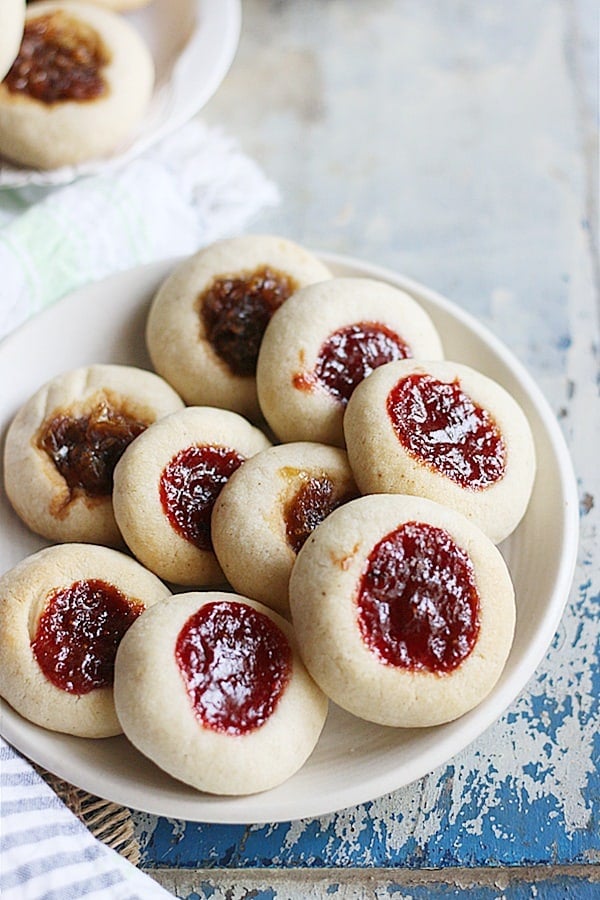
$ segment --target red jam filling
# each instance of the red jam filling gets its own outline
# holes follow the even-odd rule
[[[139,421],[101,401],[94,408],[89,415],[75,417],[68,415],[56,415],[42,426],[36,444],[49,455],[57,469],[66,482],[71,492],[79,488],[89,495],[97,497],[110,495],[113,487],[113,472],[118,461],[131,441],[147,428],[147,423]]]
[[[101,74],[101,70],[109,61],[109,56],[98,35],[91,27],[59,10],[35,17],[26,23],[19,53],[4,81],[11,93],[25,94],[48,105],[60,101],[89,101],[106,93],[106,83]]]
[[[284,519],[287,541],[294,553],[298,553],[314,529],[336,508],[351,498],[351,494],[336,497],[334,484],[327,476],[313,477],[306,473],[304,480],[300,487],[284,508]]]
[[[382,324],[369,322],[360,322],[339,329],[330,335],[320,348],[314,372],[307,376],[298,375],[292,380],[296,388],[303,389],[311,389],[317,381],[343,405],[347,404],[353,391],[359,383],[377,368],[391,361],[412,357],[412,353],[409,347],[398,335]]]
[[[235,470],[244,462],[244,458],[236,451],[228,447],[205,445],[189,447],[176,454],[162,472],[159,485],[160,501],[168,519],[175,531],[188,541],[203,550],[212,550],[210,524],[213,507],[221,490]]]
[[[274,312],[299,287],[291,277],[264,265],[244,277],[223,277],[215,279],[211,285],[199,298],[199,310],[207,337],[217,355],[226,363],[232,373],[238,376],[254,376],[260,345],[267,326]]]
[[[387,410],[397,437],[409,454],[466,488],[483,489],[503,478],[506,462],[506,448],[499,429],[491,415],[462,391],[458,379],[451,383],[444,383],[426,374],[412,374],[398,381],[387,397]]]
[[[114,662],[119,644],[126,631],[145,608],[143,604],[131,600],[113,585],[98,579],[77,581],[68,588],[57,590],[49,597],[38,623],[35,637],[31,643],[32,650],[43,673],[56,687],[70,693],[84,695],[97,688],[109,687],[113,684]]]
[[[358,622],[363,640],[383,663],[414,671],[426,671],[442,675],[456,669],[472,650],[478,637],[480,604],[472,563],[465,551],[458,547],[446,531],[425,523],[408,522],[389,534],[374,547],[367,560],[357,594]]]
[[[202,725],[215,731],[235,735],[243,735],[263,725],[273,713],[285,689],[291,675],[292,657],[290,646],[285,635],[270,618],[247,605],[239,602],[224,601],[206,604],[188,619],[178,635],[175,650],[176,660],[196,716]]]

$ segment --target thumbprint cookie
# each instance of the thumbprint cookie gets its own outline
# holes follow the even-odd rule
[[[53,541],[76,541],[119,546],[122,542],[113,514],[111,497],[115,464],[127,445],[159,417],[183,408],[183,402],[171,387],[154,373],[128,366],[112,365],[93,365],[72,370],[53,379],[37,391],[16,414],[7,433],[4,457],[4,478],[6,493],[16,512],[33,531]]]
[[[230,409],[254,419],[258,416],[255,374],[257,357],[265,328],[276,309],[301,287],[330,277],[329,270],[313,255],[293,242],[275,236],[249,235],[216,242],[180,264],[160,287],[151,308],[147,325],[147,346],[156,371],[172,384],[188,404],[216,406]]]
[[[508,570],[498,549],[479,529],[455,511],[427,499],[401,495],[374,495],[354,500],[336,510],[317,527],[298,555],[290,580],[290,606],[304,664],[325,693],[341,707],[363,719],[394,727],[426,727],[454,720],[483,701],[501,675],[511,647],[515,621],[514,593]]]
[[[501,542],[516,528],[524,514],[531,495],[535,473],[535,450],[531,430],[524,413],[510,394],[493,380],[466,366],[452,362],[423,363],[407,360],[391,363],[372,373],[357,389],[349,403],[344,422],[348,455],[361,493],[403,493],[423,496],[452,507],[473,521],[496,543]]]
[[[358,383],[377,367],[394,360],[408,358],[439,359],[443,356],[440,339],[430,318],[412,297],[391,285],[368,278],[333,278],[300,290],[273,317],[264,335],[257,367],[257,388],[261,409],[271,428],[282,441],[313,441],[344,446],[342,421],[348,400]]]
[[[0,693],[16,711],[29,720],[48,729],[78,736],[99,738],[119,734],[121,729],[115,712],[113,694],[114,661],[118,645],[128,628],[145,609],[170,597],[170,592],[158,579],[129,557],[115,550],[94,545],[62,544],[46,548],[25,559],[0,578]]]
[[[249,794],[270,789],[293,775],[304,763],[317,743],[327,714],[327,700],[307,672],[297,651],[291,624],[270,609],[242,596],[220,592],[178,594],[140,616],[122,640],[115,664],[115,693],[117,714],[127,738],[144,754],[175,778],[205,792],[232,795]]]
[[[268,439],[245,419],[230,411],[206,407],[189,407],[154,424],[122,456],[115,470],[113,500],[115,517],[125,541],[138,560],[162,578],[180,585],[206,586],[223,584],[224,577],[213,551],[210,530],[211,515],[216,498],[228,479],[248,458],[270,446]]]
[[[144,115],[151,97],[154,79],[154,64],[148,48],[135,28],[118,14],[91,4],[64,0],[50,0],[30,5],[27,10],[24,32],[19,52],[0,86],[0,153],[18,164],[45,169],[80,163],[112,152],[128,137]]]
[[[2,80],[12,65],[18,54],[23,34],[26,8],[25,0],[0,0],[0,80]]]
[[[213,511],[211,532],[215,552],[228,581],[236,591],[253,598],[284,614],[289,614],[288,585],[291,572],[297,554],[314,528],[335,508],[358,494],[345,452],[338,448],[307,442],[300,442],[276,446],[261,452],[248,461],[232,476],[219,495]]]

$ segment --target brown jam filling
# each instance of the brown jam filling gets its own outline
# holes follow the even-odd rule
[[[355,495],[345,494],[337,497],[334,484],[327,475],[313,476],[305,472],[301,472],[302,484],[285,506],[283,511],[287,542],[293,551],[297,554],[316,527],[336,508],[351,499]]]
[[[263,335],[274,312],[299,287],[293,278],[266,265],[243,276],[220,277],[215,279],[208,289],[199,297],[199,311],[206,335],[215,352],[226,364],[232,373],[238,376],[253,376]]]
[[[488,487],[503,477],[506,464],[506,448],[499,429],[491,415],[463,392],[458,381],[444,383],[426,374],[411,374],[398,382],[387,396],[387,408],[395,433],[403,446],[413,457],[424,462],[463,487],[476,490]]]
[[[32,650],[45,677],[61,690],[78,695],[86,694],[97,688],[110,687],[113,682],[115,656],[122,637],[133,622],[145,609],[144,604],[129,599],[113,585],[98,579],[77,581],[68,588],[56,590],[49,598],[38,623],[35,636],[31,643]]]
[[[212,511],[218,495],[234,471],[244,462],[244,458],[236,451],[228,447],[205,445],[188,447],[176,454],[162,472],[159,485],[160,501],[169,521],[177,533],[201,550],[212,550],[210,527]]]
[[[286,636],[269,617],[241,602],[222,601],[207,604],[189,618],[178,635],[175,650],[176,660],[195,714],[202,725],[212,730],[232,735],[243,735],[263,725],[273,713],[288,683],[292,668],[292,652]]]
[[[478,637],[480,625],[480,603],[472,563],[466,552],[456,544],[446,531],[425,523],[408,522],[384,537],[373,549],[367,560],[357,594],[358,622],[364,642],[383,663],[415,671],[425,671],[443,675],[457,668],[472,651]]]
[[[112,492],[114,468],[127,447],[133,439],[143,432],[149,423],[137,420],[104,401],[99,401],[89,414],[77,417],[66,414],[57,414],[43,424],[37,438],[37,446],[48,454],[72,493],[78,489],[93,497],[109,496]]]
[[[63,101],[89,101],[106,93],[107,85],[101,74],[101,69],[109,63],[110,57],[100,37],[93,28],[62,11],[55,11],[32,18],[26,22],[24,33],[19,53],[4,81],[9,91],[23,94],[47,104]]]
[[[329,336],[320,349],[315,370],[316,377],[337,400],[346,405],[356,386],[378,367],[394,360],[407,358],[413,356],[410,348],[398,335],[382,324],[369,322],[360,322],[340,329]]]

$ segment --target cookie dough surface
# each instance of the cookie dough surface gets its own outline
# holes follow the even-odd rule
[[[146,331],[147,345],[155,369],[175,387],[188,404],[227,408],[253,419],[259,416],[255,376],[256,359],[264,330],[273,310],[299,288],[330,277],[330,272],[314,255],[291,241],[276,236],[248,235],[217,242],[203,249],[177,266],[158,291],[151,308]]]
[[[271,428],[282,441],[315,441],[344,447],[342,422],[348,398],[356,385],[376,367],[392,360],[409,356],[425,359],[440,359],[443,354],[439,336],[428,315],[410,295],[386,283],[367,278],[334,278],[301,289],[274,315],[267,328],[261,347],[257,369],[257,388],[261,409]]]
[[[115,692],[117,712],[126,736],[141,752],[174,777],[202,791],[219,794],[248,794],[269,789],[287,779],[303,765],[315,746],[326,718],[327,700],[307,672],[299,656],[290,624],[267,607],[238,595],[218,592],[176,594],[164,604],[141,615],[120,644],[115,667]],[[219,650],[214,639],[219,621],[227,624]],[[184,651],[189,642],[200,648],[191,661]],[[222,652],[228,659],[225,675],[219,666]],[[270,659],[269,667],[254,664],[266,654]],[[235,684],[243,685],[243,690],[235,691]]]
[[[78,163],[110,153],[132,133],[146,111],[152,94],[154,79],[154,64],[149,50],[137,30],[118,14],[91,4],[68,0],[44,0],[27,8],[23,46],[36,42],[35,60],[39,60],[39,79],[24,55],[17,58],[10,77],[0,84],[0,153],[18,164],[47,169]],[[61,64],[49,78],[50,65],[57,66],[56,58],[60,58]],[[49,48],[45,58],[40,55],[38,45]],[[55,47],[62,48],[57,57]]]
[[[112,683],[115,651],[122,628],[143,610],[166,599],[171,593],[158,579],[129,557],[108,548],[85,544],[65,544],[44,549],[24,560],[0,578],[0,694],[25,718],[48,729],[83,737],[106,737],[122,732],[114,707]],[[46,645],[54,631],[61,638],[58,646]],[[113,608],[115,589],[118,605]]]
[[[399,495],[381,495],[358,498],[333,512],[313,533],[298,556],[290,582],[290,604],[300,650],[309,671],[327,695],[344,709],[366,720],[397,727],[423,727],[451,721],[480,703],[495,685],[502,672],[511,647],[515,620],[514,592],[508,571],[498,550],[481,531],[456,512],[426,499]],[[474,643],[465,656],[463,621],[476,622],[471,606],[454,611],[456,574],[448,562],[448,554],[454,555],[454,547],[472,570],[478,605],[478,627]],[[396,540],[384,568],[373,564],[374,549],[399,529],[415,529],[436,538],[431,553],[398,552]],[[414,631],[423,629],[422,655],[394,662],[396,652],[404,654]],[[366,583],[376,595],[376,602],[365,617],[361,591]],[[459,627],[448,638],[447,623],[458,617]],[[456,665],[447,665],[446,654],[458,653]],[[428,658],[430,651],[437,653],[443,662],[432,664]],[[378,583],[386,584],[386,592],[377,594]],[[374,634],[381,643],[370,640]]]
[[[401,493],[427,497],[457,510],[481,528],[494,543],[500,543],[516,528],[525,512],[531,495],[535,473],[535,450],[531,429],[521,408],[505,389],[491,379],[467,366],[450,361],[426,362],[405,360],[391,363],[374,372],[357,388],[348,405],[344,420],[347,451],[358,486],[363,493]]]
[[[72,370],[56,377],[40,388],[20,409],[11,423],[6,439],[4,454],[4,480],[6,493],[16,512],[33,531],[53,541],[79,541],[120,546],[122,540],[114,518],[111,497],[115,450],[113,429],[124,428],[125,435],[141,430],[159,418],[182,408],[184,404],[173,389],[156,374],[133,367],[114,365],[93,365]],[[65,456],[74,464],[68,473],[56,466]]]
[[[0,82],[9,70],[18,54],[23,32],[26,8],[25,0],[0,0]]]
[[[356,496],[358,492],[344,450],[320,444],[300,442],[275,446],[256,455],[235,472],[223,489],[215,504],[212,520],[212,538],[216,554],[227,579],[234,589],[263,603],[285,615],[289,615],[288,592],[289,579],[297,553],[307,536],[332,509]]]
[[[140,561],[162,578],[180,585],[206,586],[224,584],[224,577],[213,551],[209,531],[210,515],[215,498],[232,471],[255,454],[271,446],[262,432],[236,413],[208,407],[189,407],[154,424],[125,451],[115,470],[113,504],[116,520],[127,545]]]

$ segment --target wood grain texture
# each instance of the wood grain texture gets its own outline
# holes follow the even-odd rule
[[[509,711],[472,746],[419,782],[368,804],[319,819],[268,826],[207,826],[134,814],[145,867],[224,868],[287,867],[468,867],[600,863],[599,792],[600,711],[598,525],[599,482],[598,325],[599,295],[597,161],[597,7],[591,0],[524,0],[520,4],[406,0],[245,0],[243,35],[235,65],[203,116],[235,135],[280,187],[281,204],[252,223],[254,231],[280,233],[314,248],[337,251],[391,267],[433,287],[479,317],[526,365],[558,415],[572,453],[581,499],[581,545],[576,576],[563,620],[543,664]],[[531,896],[517,888],[506,897]],[[558,884],[556,897],[570,895]]]

